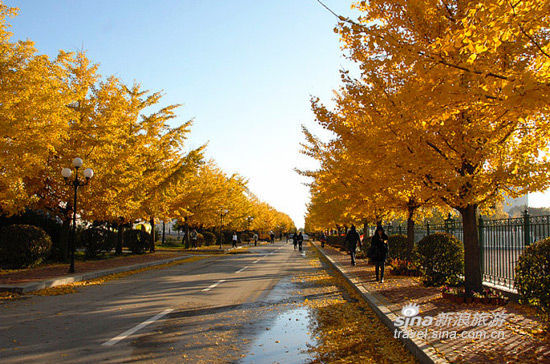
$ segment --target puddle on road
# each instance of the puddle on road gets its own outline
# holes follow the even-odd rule
[[[308,346],[315,345],[315,340],[310,334],[310,328],[311,318],[308,308],[300,307],[280,313],[272,322],[265,322],[264,332],[259,333],[252,343],[246,356],[238,362],[242,364],[259,363],[304,363],[310,361],[312,357],[307,353]]]
[[[246,356],[237,362],[241,364],[260,363],[284,363],[295,364],[308,362],[312,360],[307,347],[316,346],[316,340],[310,333],[313,319],[310,310],[300,304],[304,297],[298,293],[298,288],[291,278],[286,278],[278,282],[267,297],[261,301],[274,309],[273,311],[268,311],[262,319],[252,324],[250,335],[252,339],[246,351]]]

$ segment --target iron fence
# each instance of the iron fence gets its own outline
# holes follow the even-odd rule
[[[481,250],[481,262],[484,281],[513,289],[514,287],[515,267],[520,255],[527,246],[532,243],[550,236],[550,216],[531,216],[525,211],[522,217],[505,219],[484,219],[480,217],[478,221],[478,233]],[[428,223],[424,225],[415,225],[415,241],[417,242],[429,234],[436,232],[447,232],[463,242],[463,227],[461,221],[448,218],[441,224],[432,225]],[[389,225],[384,227],[388,234],[406,234],[406,226],[401,225],[395,226]]]

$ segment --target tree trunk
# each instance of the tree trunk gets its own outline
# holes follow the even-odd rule
[[[165,243],[165,223],[163,220],[162,227],[163,227],[162,234],[162,245],[166,244]]]
[[[122,223],[119,223],[117,227],[118,228],[117,235],[117,239],[115,251],[115,255],[120,255],[122,254],[123,240],[123,235],[124,227]]]
[[[156,241],[155,232],[155,221],[154,217],[151,217],[150,219],[151,231],[151,237],[150,248],[150,252],[154,252],[155,250],[155,239]]]
[[[189,235],[190,231],[189,230],[189,225],[186,220],[185,225],[185,237],[184,235],[185,241],[185,249],[189,249],[190,247],[190,239]]]
[[[468,205],[464,208],[458,209],[462,216],[464,232],[464,252],[465,274],[465,289],[467,295],[471,295],[473,291],[481,291],[482,288],[481,248],[479,242],[477,223],[477,218],[476,214],[477,210],[477,205]]]
[[[412,260],[413,253],[414,247],[415,234],[414,231],[414,221],[413,219],[415,208],[410,206],[408,207],[407,226],[407,249],[408,261]]]

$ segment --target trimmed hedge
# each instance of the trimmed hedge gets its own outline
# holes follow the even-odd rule
[[[525,249],[520,256],[515,269],[515,286],[520,296],[522,301],[538,307],[546,315],[550,315],[550,237],[546,239],[536,242]]]
[[[109,230],[102,228],[96,227],[94,228],[90,228],[85,230],[80,234],[81,244],[85,249],[85,254],[87,258],[93,258],[97,257],[101,253],[107,253],[114,249],[116,245],[116,234]]]
[[[123,234],[124,242],[125,246],[129,249],[135,254],[142,254],[146,252],[150,247],[150,243],[151,235],[143,230],[125,230]]]
[[[240,234],[240,241],[243,242],[250,242],[248,241],[252,240],[253,235],[252,233],[244,232]]]
[[[216,235],[213,233],[209,231],[205,231],[202,235],[203,235],[204,244],[208,246],[210,245],[214,245],[216,243],[217,239]]]
[[[31,225],[21,225],[15,224],[4,227],[0,229],[0,265],[4,268],[15,269],[28,267],[36,265],[40,263],[47,258],[50,253],[52,245],[51,237],[41,228]]]
[[[412,262],[412,257],[410,253],[409,255],[408,248],[408,243],[406,235],[391,235],[388,239],[389,252],[388,256],[390,259],[394,259],[406,261]]]
[[[424,275],[424,284],[430,286],[439,286],[445,284],[456,285],[460,280],[459,276],[464,274],[464,255],[463,244],[453,236],[445,233],[437,233],[426,236],[418,242],[415,248],[415,259],[418,266]]]
[[[326,244],[330,245],[334,247],[337,247],[341,249],[347,250],[346,244],[345,241],[345,236],[327,236],[327,240]]]

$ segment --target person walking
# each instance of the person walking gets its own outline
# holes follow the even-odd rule
[[[294,250],[296,250],[298,244],[297,235],[295,232],[292,236],[293,246],[294,244]]]
[[[256,233],[254,233],[253,238],[254,242],[254,246],[257,246],[258,238],[258,234]]]
[[[238,237],[236,232],[234,232],[232,238],[232,247],[234,248],[238,247],[237,246]]]
[[[197,248],[198,246],[198,233],[196,229],[194,229],[190,232],[189,236],[191,240],[191,243],[193,248]]]
[[[297,238],[296,237],[299,248],[299,251],[302,252],[303,250],[303,239],[304,241],[303,237],[302,232],[299,232]]]
[[[274,244],[275,235],[272,230],[270,233],[270,238],[271,244]]]
[[[327,240],[327,238],[324,232],[321,235],[320,240],[322,249],[323,247],[324,249],[325,244]]]
[[[387,257],[388,251],[388,237],[381,226],[378,226],[372,238],[371,243],[371,258],[375,265],[376,280],[383,284],[384,280],[384,276],[385,262]]]
[[[356,265],[355,256],[358,242],[359,244],[360,242],[360,237],[356,230],[355,226],[352,224],[350,229],[347,234],[345,239],[347,247],[349,251],[351,258],[351,265],[354,266]]]

